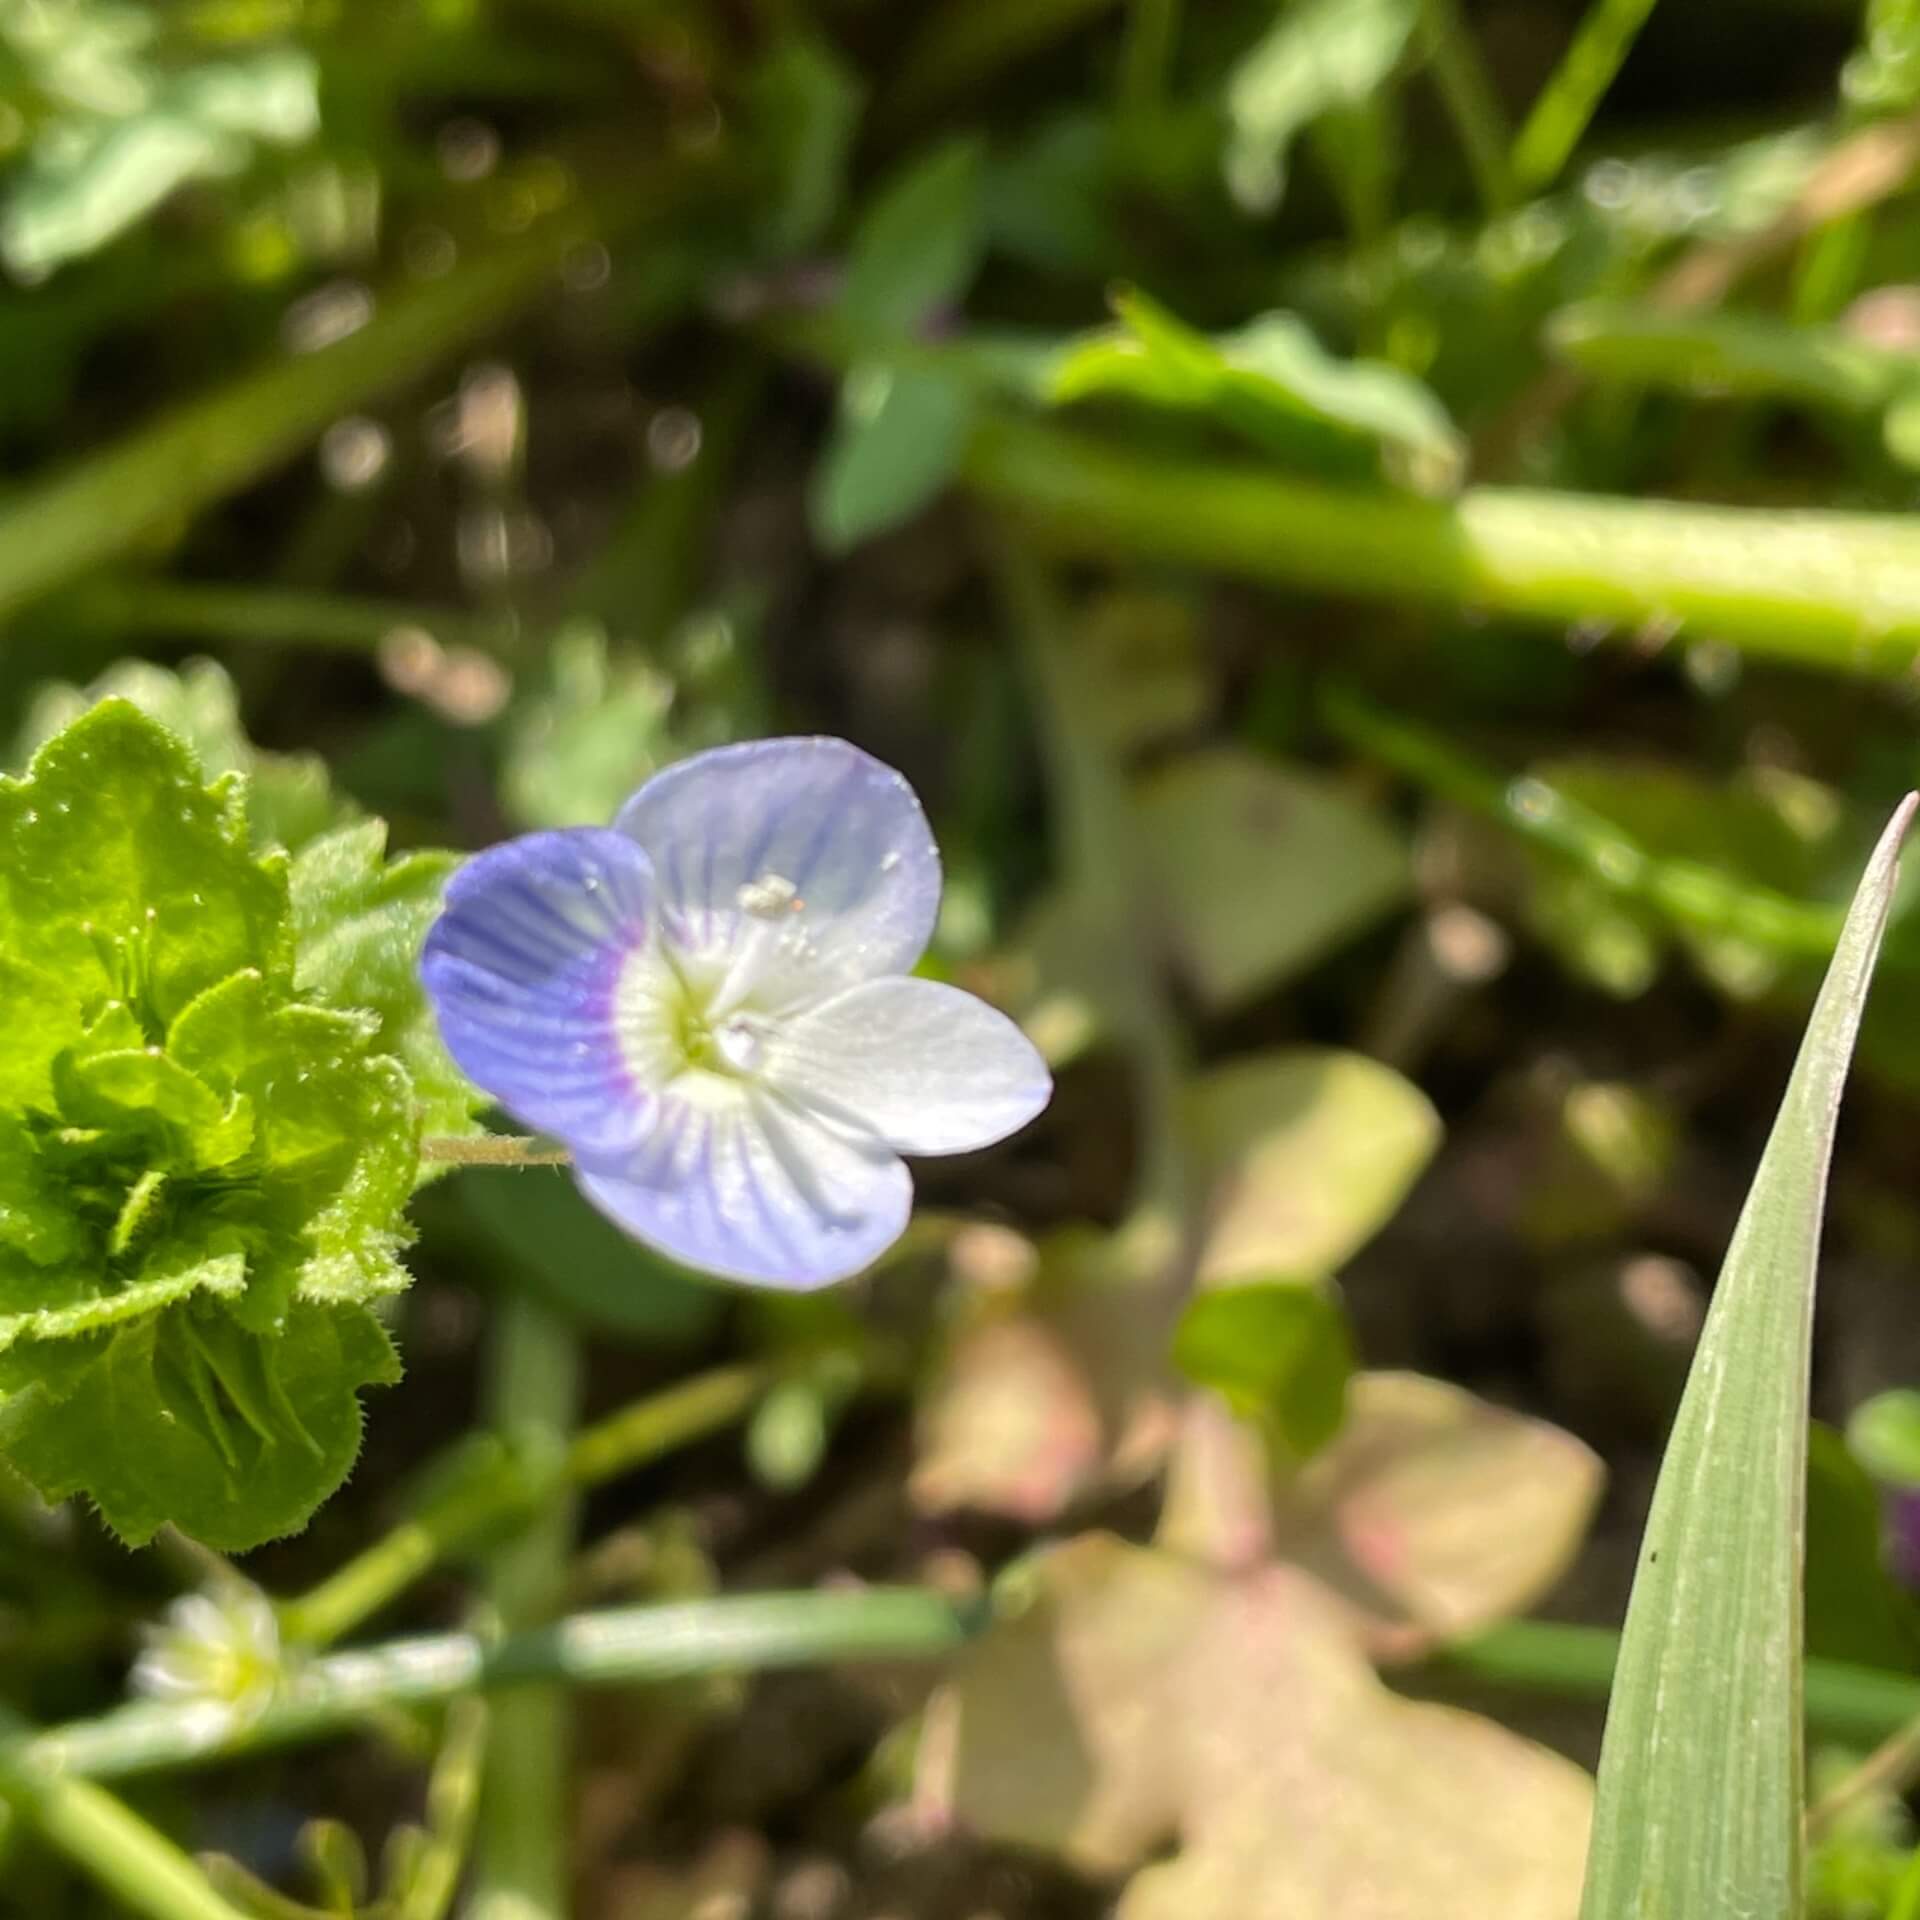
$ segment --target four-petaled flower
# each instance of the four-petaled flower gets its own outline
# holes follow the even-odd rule
[[[477,855],[451,882],[421,967],[447,1045],[462,1069],[520,1121],[567,1144],[586,1197],[633,1236],[682,1263],[730,1278],[801,1289],[859,1272],[902,1233],[911,1211],[912,1183],[900,1155],[942,1155],[983,1147],[1021,1128],[1046,1105],[1052,1086],[1042,1058],[1009,1019],[962,990],[907,975],[931,937],[942,887],[939,857],[918,801],[902,776],[841,740],[797,737],[717,749],[667,768],[629,799],[611,828],[533,833]]]

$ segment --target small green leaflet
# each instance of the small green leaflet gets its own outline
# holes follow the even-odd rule
[[[884,346],[912,334],[944,306],[963,298],[979,265],[983,247],[982,190],[983,147],[977,140],[962,138],[944,142],[890,180],[864,213],[851,242],[839,312],[858,340]]]
[[[1627,1617],[1603,1747],[1582,1920],[1650,1920],[1735,1912],[1751,1920],[1790,1920],[1802,1911],[1802,1607],[1811,1323],[1825,1191],[1845,1075],[1894,896],[1899,848],[1920,796],[1903,804],[1869,861],[1815,1008],[1773,1132],[1734,1234],[1662,1466]]]
[[[187,744],[206,778],[235,772],[244,775],[247,812],[256,851],[278,846],[295,853],[313,837],[351,816],[355,809],[332,791],[325,763],[314,753],[274,753],[255,747],[243,728],[236,685],[222,666],[208,659],[191,660],[175,671],[137,658],[117,663],[87,686],[51,681],[35,690],[15,744],[15,760],[22,765],[46,742],[103,699],[126,699]]]
[[[967,383],[947,370],[891,366],[876,362],[853,369],[842,385],[838,416],[828,445],[808,490],[809,517],[819,543],[830,553],[845,553],[867,538],[905,522],[942,494],[956,472],[972,428],[975,402]]]
[[[1208,337],[1136,290],[1115,296],[1119,324],[1068,345],[1053,368],[1050,396],[1056,404],[1103,398],[1127,399],[1212,422],[1287,464],[1357,479],[1383,476],[1422,492],[1445,492],[1457,483],[1463,464],[1463,442],[1441,402],[1417,380],[1385,362],[1343,361],[1326,353],[1303,322],[1285,312],[1269,312],[1230,334]]]
[[[1894,1389],[1872,1396],[1855,1410],[1846,1427],[1846,1444],[1853,1458],[1880,1484],[1906,1492],[1920,1487],[1920,1390]]]
[[[53,107],[0,211],[0,258],[20,278],[34,280],[113,241],[186,183],[237,175],[249,165],[260,142],[293,148],[319,130],[318,69],[311,55],[295,47],[269,47],[237,58],[186,64],[180,48],[164,44],[161,9],[103,8],[65,9],[58,28],[34,27],[37,9],[7,9],[22,20],[18,27],[0,11],[0,50]]]
[[[1173,1339],[1173,1362],[1190,1381],[1218,1392],[1237,1416],[1250,1421],[1294,1461],[1304,1461],[1325,1446],[1341,1428],[1353,1365],[1352,1345],[1343,1310],[1330,1292],[1309,1283],[1255,1282],[1201,1292],[1186,1307]]]
[[[409,1074],[423,1133],[445,1135],[472,1133],[488,1101],[461,1075],[443,1046],[417,976],[418,955],[457,857],[442,851],[418,851],[387,860],[385,822],[365,819],[336,829],[308,843],[294,859],[289,875],[296,952],[295,985],[335,1008],[363,1010],[378,1017],[375,1045],[398,1058]]]
[[[387,864],[380,823],[348,825],[309,843],[291,869],[284,853],[254,851],[240,774],[206,786],[186,744],[127,700],[106,700],[86,711],[41,748],[25,778],[0,781],[0,1012],[11,1042],[0,1070],[0,1452],[50,1499],[85,1492],[122,1537],[139,1543],[168,1522],[226,1551],[297,1529],[347,1472],[359,1447],[359,1388],[397,1377],[397,1360],[370,1307],[404,1286],[405,1207],[417,1178],[422,1104],[439,1124],[470,1125],[473,1098],[434,1050],[412,963],[447,863],[429,854]],[[407,1069],[422,1064],[424,1101]]]
[[[809,518],[817,539],[829,552],[842,552],[911,518],[941,493],[956,472],[974,421],[972,387],[951,371],[893,364],[889,357],[947,306],[963,298],[979,266],[984,244],[981,144],[968,138],[945,142],[889,182],[866,211],[851,242],[838,316],[867,358],[844,381],[834,430],[808,492]]]
[[[1236,200],[1250,213],[1272,213],[1284,195],[1291,144],[1307,126],[1332,110],[1363,106],[1393,72],[1405,54],[1419,16],[1418,0],[1301,0],[1280,10],[1271,27],[1231,71],[1224,102],[1230,131],[1225,160],[1227,183]]]

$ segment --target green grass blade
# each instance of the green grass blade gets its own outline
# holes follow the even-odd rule
[[[1781,1920],[1802,1912],[1802,1577],[1811,1317],[1826,1183],[1842,1089],[1895,886],[1899,847],[1920,795],[1901,806],[1868,864],[1816,1005],[1769,1143],[1734,1234],[1660,1472],[1627,1618],[1603,1747],[1582,1920],[1686,1920],[1718,1914]]]

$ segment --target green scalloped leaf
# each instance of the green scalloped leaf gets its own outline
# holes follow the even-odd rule
[[[0,1314],[0,1353],[21,1349],[14,1373],[0,1375],[0,1389],[13,1393],[51,1374],[47,1354],[53,1345],[155,1316],[203,1290],[221,1299],[237,1299],[246,1286],[247,1266],[245,1255],[233,1250],[203,1258],[174,1244],[155,1254],[136,1277],[105,1285],[97,1266],[71,1266],[52,1276],[34,1276],[33,1306]],[[13,1306],[19,1292],[16,1276],[0,1277],[0,1306]]]
[[[365,1309],[300,1303],[275,1337],[247,1333],[221,1311],[186,1306],[135,1320],[64,1352],[59,1369],[22,1378],[22,1347],[0,1361],[0,1386],[15,1388],[0,1404],[0,1449],[50,1499],[85,1493],[119,1537],[138,1546],[169,1522],[214,1548],[237,1552],[298,1529],[346,1477],[359,1450],[362,1422],[358,1389],[398,1379],[398,1360],[384,1331]]]
[[[488,1101],[459,1072],[445,1049],[419,979],[417,957],[458,857],[442,851],[420,851],[386,859],[386,823],[372,819],[340,827],[309,844],[293,861],[290,888],[297,948],[296,981],[299,988],[335,1007],[366,1010],[379,1020],[376,1045],[400,1059],[408,1071],[423,1131],[441,1136],[474,1132]]]
[[[39,751],[26,778],[0,782],[0,1012],[11,1041],[0,1067],[0,1451],[51,1500],[85,1492],[117,1532],[138,1542],[169,1520],[222,1549],[249,1546],[298,1526],[349,1470],[359,1440],[358,1389],[395,1376],[393,1351],[366,1306],[404,1285],[405,1208],[417,1176],[420,1115],[406,1067],[382,1046],[423,1054],[412,957],[446,864],[432,855],[386,864],[382,827],[349,828],[319,843],[304,872],[305,990],[363,1004],[324,1006],[296,996],[294,922],[284,855],[253,853],[238,777],[204,786],[187,745],[125,700],[95,704]]]
[[[254,1260],[242,1319],[256,1325],[270,1324],[293,1294],[312,1300],[364,1302],[403,1288],[407,1278],[394,1257],[405,1242],[401,1212],[411,1192],[418,1156],[418,1126],[409,1079],[397,1060],[367,1050],[371,1019],[300,1004],[275,1004],[262,977],[248,972],[214,987],[183,1014],[169,1037],[169,1053],[225,1099],[242,1096],[252,1103],[258,1126],[248,1204],[228,1209],[247,1235]]]
[[[1443,492],[1457,483],[1464,461],[1463,442],[1440,400],[1419,381],[1384,361],[1342,360],[1326,352],[1305,322],[1285,311],[1266,312],[1235,332],[1209,337],[1135,289],[1114,297],[1119,324],[1070,344],[1053,367],[1049,396],[1057,405],[1098,398],[1122,398],[1211,421],[1281,460],[1359,478],[1378,472],[1425,492]]]
[[[0,947],[12,963],[41,973],[73,1019],[88,1002],[121,997],[138,1004],[151,1037],[201,990],[242,968],[257,967],[283,981],[290,967],[284,873],[251,854],[238,781],[205,786],[187,746],[128,703],[110,700],[95,707],[37,753],[25,778],[0,780]]]
[[[326,765],[316,754],[271,752],[255,747],[244,729],[236,687],[226,670],[212,660],[190,660],[176,671],[137,658],[118,662],[86,686],[52,681],[35,690],[15,746],[21,762],[101,701],[127,700],[187,744],[207,778],[236,772],[246,777],[246,809],[256,850],[279,846],[295,851],[354,812],[352,803],[334,794]]]

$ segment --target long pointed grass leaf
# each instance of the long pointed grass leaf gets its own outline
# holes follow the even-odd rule
[[[1582,1920],[1688,1920],[1709,1914],[1785,1920],[1800,1913],[1803,1781],[1802,1578],[1811,1321],[1826,1183],[1844,1082],[1894,892],[1899,848],[1920,796],[1912,796],[1895,815],[1867,866],[1815,1007],[1769,1142],[1732,1239],[1661,1469],[1630,1602],[1603,1748]]]

